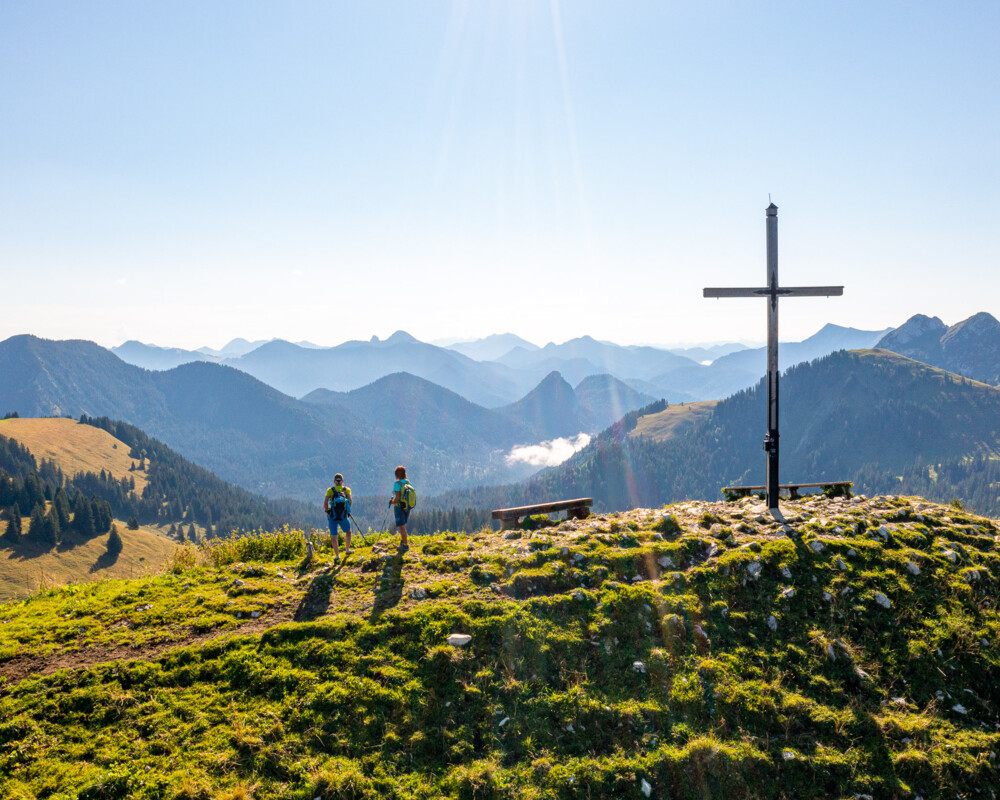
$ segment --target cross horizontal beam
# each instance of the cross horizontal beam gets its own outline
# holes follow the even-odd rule
[[[759,288],[706,288],[702,291],[705,298],[767,297],[772,295],[772,291],[768,286]],[[792,296],[843,296],[843,286],[826,286],[824,287],[780,287],[773,290],[773,294],[779,297]]]

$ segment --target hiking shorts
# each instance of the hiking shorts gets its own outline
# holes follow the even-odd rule
[[[344,532],[349,533],[351,532],[350,521],[347,517],[339,520],[335,519],[332,515],[328,515],[329,528],[331,535],[337,535],[338,528]]]
[[[393,506],[394,510],[396,528],[406,524],[409,516],[409,509],[405,510],[401,509],[398,504]]]

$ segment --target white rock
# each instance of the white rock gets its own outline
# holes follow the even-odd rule
[[[675,567],[673,560],[669,556],[663,555],[658,558],[657,562],[661,568],[665,569]]]
[[[646,674],[646,668],[645,664],[641,661],[637,661],[633,662],[632,668],[634,672]]]
[[[852,548],[850,548],[847,552],[848,557],[849,557],[853,558],[857,556],[857,551]]]
[[[790,599],[794,597],[796,593],[794,587],[787,587],[782,591],[780,596],[785,599]]]
[[[767,625],[769,629],[773,632],[777,630],[778,624],[776,619],[774,615],[770,615],[767,620]]]
[[[814,541],[809,542],[809,548],[815,553],[819,554],[825,549],[825,545],[821,541],[817,540],[812,540]]]
[[[509,717],[504,717],[504,719],[499,722],[498,727],[502,727],[501,728],[509,722]]]
[[[640,788],[643,794],[647,798],[651,796],[652,791],[652,787],[646,779],[642,779],[640,784]]]
[[[784,760],[793,760],[797,757],[794,752],[789,750],[782,750],[782,756]]]
[[[942,554],[947,559],[952,563],[956,563],[957,559],[957,555],[954,551],[950,550],[944,550]]]
[[[883,524],[877,531],[878,536],[884,540],[882,541],[888,541],[893,530]]]
[[[965,572],[963,577],[966,582],[970,583],[979,580],[980,574],[978,570],[972,569]]]
[[[828,657],[831,661],[836,659],[836,656],[834,648],[831,644],[826,644],[826,653]]]
[[[787,566],[783,566],[781,570],[782,574],[786,579],[792,579],[792,574],[790,570]]]
[[[921,570],[919,566],[915,562],[909,561],[906,564],[906,569],[913,575],[919,575]]]
[[[891,607],[891,602],[887,596],[880,592],[876,592],[874,596],[875,601],[881,606],[887,609]]]
[[[260,612],[258,611],[254,611],[250,614],[251,618],[255,619],[260,617]]]
[[[833,532],[836,535],[843,535],[844,531],[843,527],[838,526],[834,527]]]
[[[236,588],[237,588],[241,587],[245,585],[244,581],[241,580],[237,578],[233,581],[232,586]]]
[[[585,594],[579,588],[573,592],[574,599],[581,602],[585,600]]]
[[[824,591],[822,596],[825,601],[829,601],[832,600],[832,596],[829,592],[825,591]]]
[[[955,704],[951,709],[956,712],[963,715],[967,713],[967,709],[963,705],[959,704]]]
[[[452,646],[462,647],[471,642],[472,636],[467,634],[453,633],[447,637],[447,643]]]
[[[762,571],[762,566],[759,561],[755,561],[748,564],[747,569],[752,578],[757,579]]]
[[[410,594],[413,599],[425,599],[427,596],[427,592],[425,587],[419,586],[412,588]]]
[[[842,559],[838,557],[835,562],[836,567],[841,570],[847,570],[847,565]]]

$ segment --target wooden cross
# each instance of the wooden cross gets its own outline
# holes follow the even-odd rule
[[[779,493],[779,467],[778,394],[779,375],[778,358],[778,301],[780,297],[800,296],[842,296],[844,286],[804,287],[780,287],[778,281],[777,208],[772,202],[766,210],[767,268],[767,286],[760,288],[704,288],[704,298],[763,297],[769,299],[767,314],[767,433],[764,439],[764,449],[767,455],[766,495],[769,510],[777,510]]]

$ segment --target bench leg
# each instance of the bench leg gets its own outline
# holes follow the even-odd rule
[[[797,486],[789,487],[789,500],[795,500],[800,499],[799,492]]]
[[[572,519],[585,519],[590,515],[590,511],[588,507],[585,506],[580,508],[567,510],[567,520]]]
[[[519,518],[507,518],[502,520],[501,530],[511,530],[519,528]]]

